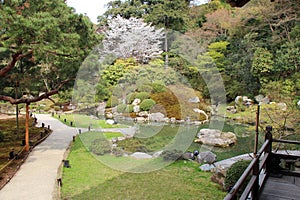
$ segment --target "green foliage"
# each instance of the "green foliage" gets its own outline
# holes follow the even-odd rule
[[[156,68],[160,68],[164,67],[165,62],[161,59],[154,59],[150,61],[149,64],[150,66]]]
[[[114,107],[118,105],[119,103],[119,101],[117,97],[113,96],[112,96],[107,100],[106,107],[109,108]]]
[[[129,104],[131,104],[134,100],[136,98],[136,94],[138,93],[129,93],[126,97],[126,102]]]
[[[135,98],[136,98],[141,100],[141,102],[145,100],[145,99],[149,99],[150,97],[150,93],[146,92],[140,92],[135,94]]]
[[[140,105],[140,109],[143,111],[149,111],[156,103],[154,100],[150,99],[146,99],[142,101]]]
[[[18,80],[18,99],[21,95],[30,93],[31,97],[28,101],[33,101],[34,98],[38,98],[41,93],[47,91],[50,95],[57,93],[57,89],[61,90],[62,84],[69,88],[73,87],[73,83],[67,84],[66,80],[72,80],[76,75],[81,63],[88,54],[98,40],[91,22],[88,18],[82,15],[75,14],[72,9],[65,4],[65,2],[58,0],[48,1],[43,0],[39,1],[5,1],[5,4],[1,5],[0,13],[1,19],[0,25],[1,29],[0,38],[0,46],[4,51],[1,55],[1,62],[0,67],[1,71],[11,63],[12,65],[8,72],[1,75],[1,81],[4,85],[0,84],[1,92],[3,86],[7,87],[9,86],[14,87]],[[15,98],[15,93],[11,97]],[[12,94],[5,94],[9,96]]]
[[[110,153],[111,151],[111,145],[109,141],[107,139],[103,138],[98,138],[100,139],[95,139],[92,143],[89,149],[91,152],[97,155],[103,155],[107,153]]]
[[[126,111],[127,105],[125,104],[119,104],[117,107],[117,112],[120,113],[124,113]]]
[[[152,88],[150,84],[151,83],[150,80],[142,78],[140,79],[138,79],[135,84],[136,84],[137,88],[138,91],[141,92],[148,92],[148,93],[152,92]]]
[[[166,87],[163,81],[154,81],[152,84],[153,91],[154,93],[158,93],[165,92],[166,91]]]
[[[243,160],[235,163],[229,168],[226,174],[225,180],[224,182],[224,186],[227,191],[228,189],[228,188],[232,186],[236,183],[243,173],[250,163],[252,161],[247,161]],[[246,183],[242,186],[241,190],[242,192],[245,188],[248,182],[246,182],[244,182]],[[249,182],[250,178],[248,178],[248,180]]]
[[[272,66],[274,65],[273,56],[267,49],[263,48],[257,48],[254,53],[253,57],[253,61],[251,70],[254,76],[258,77],[260,80],[261,84],[263,84],[267,82],[268,80],[268,76],[270,76],[272,74],[273,70],[274,67]]]
[[[132,113],[133,111],[133,105],[119,104],[117,107],[117,111],[120,113]]]
[[[208,53],[211,57],[221,72],[224,71],[225,59],[225,55],[227,48],[227,47],[229,44],[229,42],[227,41],[219,41],[221,42],[217,42],[211,43],[208,47]]]

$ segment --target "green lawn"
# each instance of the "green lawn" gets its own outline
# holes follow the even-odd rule
[[[63,176],[62,199],[111,199],[202,199],[215,200],[223,199],[226,194],[220,190],[218,185],[210,181],[211,173],[201,172],[198,168],[198,164],[191,162],[178,161],[170,165],[159,170],[146,173],[127,173],[115,170],[107,166],[101,162],[94,156],[87,151],[80,139],[77,139],[73,145],[68,158],[72,168],[63,168]],[[109,160],[124,163],[126,158],[118,158],[107,155],[99,160]],[[136,163],[143,163],[143,160],[136,160]],[[127,161],[130,162],[129,157]]]
[[[63,123],[69,126],[71,125],[71,121],[72,122],[72,126],[84,128],[88,128],[89,126],[94,129],[101,128],[124,128],[128,127],[126,125],[118,124],[111,125],[106,123],[106,121],[104,120],[95,119],[90,116],[86,115],[74,114],[58,114],[53,116],[59,120]]]

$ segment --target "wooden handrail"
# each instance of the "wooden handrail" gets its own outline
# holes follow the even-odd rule
[[[260,171],[262,170],[265,163],[262,163],[260,168],[259,166],[259,161],[261,157],[271,143],[271,141],[267,139],[258,152],[256,156],[251,162],[246,169],[239,179],[228,194],[226,196],[224,199],[225,200],[230,200],[234,198],[240,190],[242,186],[243,185],[250,174],[252,173],[256,165],[259,169],[256,175],[253,174],[254,177],[255,175],[257,180]],[[248,185],[252,185],[250,186],[249,187],[249,192],[247,192],[247,196],[248,196],[252,189],[256,180],[254,181],[250,181],[247,186],[248,189]],[[267,158],[263,158],[263,159],[266,163]],[[269,156],[268,152],[265,156]]]
[[[287,140],[277,139],[273,139],[272,143],[273,142],[284,143],[291,144],[295,144],[300,145],[300,141]]]
[[[286,143],[291,144],[295,144],[300,145],[300,141],[295,141],[275,139],[272,138],[272,127],[269,125],[266,129],[265,141],[264,143],[244,172],[230,191],[225,197],[224,200],[232,200],[237,198],[237,195],[248,178],[251,174],[251,178],[243,192],[240,198],[243,200],[248,199],[250,193],[252,192],[252,199],[257,200],[261,189],[267,177],[270,166],[268,165],[271,156],[278,155],[271,152],[272,150],[272,142]],[[261,170],[266,169],[264,175],[261,175]]]

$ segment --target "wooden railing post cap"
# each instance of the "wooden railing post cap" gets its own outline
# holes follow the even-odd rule
[[[271,132],[272,130],[272,126],[268,125],[267,127],[266,125],[266,130],[267,132]]]

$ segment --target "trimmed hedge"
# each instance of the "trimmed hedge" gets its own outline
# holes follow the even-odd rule
[[[156,103],[154,100],[150,99],[146,99],[142,101],[140,105],[140,109],[143,111],[149,111]]]
[[[224,189],[228,191],[238,180],[250,163],[252,161],[246,160],[242,160],[233,164],[228,170],[226,174],[225,180],[224,183]],[[242,190],[244,190],[249,180],[242,186]],[[247,178],[250,179],[250,178],[251,177]]]

